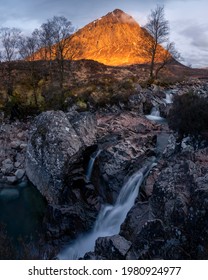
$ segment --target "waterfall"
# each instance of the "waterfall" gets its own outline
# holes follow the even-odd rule
[[[91,155],[89,163],[87,168],[86,177],[86,181],[89,182],[90,182],[93,168],[95,160],[99,155],[100,154],[102,150],[98,150],[96,151]]]
[[[154,107],[151,109],[151,111],[149,115],[146,115],[146,118],[150,120],[161,122],[163,122],[166,120],[160,116],[160,112],[158,108]]]
[[[166,98],[164,100],[166,104],[172,104],[173,102],[173,95],[169,92],[164,93],[166,94]]]
[[[154,107],[151,109],[151,113],[150,114],[151,116],[160,117],[160,112],[158,108]]]
[[[79,236],[74,242],[61,252],[58,256],[59,259],[77,259],[84,256],[85,252],[93,251],[96,239],[99,237],[111,236],[119,233],[120,227],[124,220],[127,214],[134,204],[136,198],[138,194],[139,188],[142,183],[144,178],[148,173],[152,167],[154,163],[150,163],[145,166],[131,176],[125,184],[124,184],[114,205],[104,205],[101,210],[98,216],[93,229],[90,233]]]

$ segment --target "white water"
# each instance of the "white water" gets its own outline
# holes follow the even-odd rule
[[[167,92],[166,94],[166,98],[164,100],[166,104],[172,104],[173,102],[173,95],[171,93]]]
[[[122,188],[115,204],[113,205],[105,205],[101,210],[98,216],[97,220],[93,229],[90,233],[83,235],[79,236],[75,241],[61,252],[59,253],[58,258],[64,260],[77,259],[84,256],[85,252],[93,251],[96,239],[99,237],[111,236],[119,233],[120,227],[124,220],[127,214],[134,204],[136,198],[138,194],[139,188],[144,178],[148,173],[153,165],[152,163],[151,163],[138,171],[131,176],[128,181],[124,184]]]
[[[154,107],[153,107],[150,114],[153,116],[158,117],[160,117],[160,112],[158,108]]]
[[[100,154],[102,150],[98,150],[94,152],[90,158],[90,160],[87,168],[86,177],[86,181],[89,182],[90,182],[93,168],[95,160],[99,155]]]
[[[158,108],[154,107],[153,107],[151,111],[150,115],[146,115],[146,118],[150,120],[157,121],[161,121],[159,122],[164,121],[166,120],[160,116],[160,112]]]

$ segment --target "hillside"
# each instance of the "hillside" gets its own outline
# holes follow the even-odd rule
[[[150,37],[146,30],[141,27],[131,16],[120,10],[118,9],[88,24],[76,32],[68,39],[68,43],[65,49],[65,59],[76,60],[85,59],[94,60],[104,64],[114,66],[136,64],[148,63],[149,59],[145,51],[144,51]],[[164,51],[163,47],[159,47],[158,55],[156,58],[156,62],[161,62],[161,55]],[[37,52],[35,60],[41,59],[44,49]],[[53,57],[55,60],[55,55]]]

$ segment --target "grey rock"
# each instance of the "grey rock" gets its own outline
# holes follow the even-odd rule
[[[25,171],[24,169],[18,169],[15,173],[15,175],[18,180],[22,179],[23,175],[24,177]]]
[[[1,168],[2,172],[2,173],[7,174],[11,173],[13,171],[14,167],[12,163],[10,164],[4,164],[2,170]]]
[[[2,165],[9,164],[13,164],[12,160],[9,158],[5,159],[3,162],[2,160]]]
[[[21,145],[20,143],[20,148],[22,149],[26,149],[27,148],[27,144],[26,143],[22,143]]]
[[[72,205],[53,205],[49,204],[45,217],[48,232],[46,234],[54,239],[58,239],[64,236],[67,236],[73,239],[77,237],[79,234],[88,230],[92,227],[93,223],[95,220],[96,214],[90,208],[84,208],[87,206],[78,201]]]
[[[66,114],[61,111],[49,111],[41,114],[36,118],[31,128],[27,149],[26,166],[26,173],[31,182],[36,186],[49,202],[57,204],[63,199],[64,199],[63,194],[65,186],[64,182],[69,174],[73,164],[80,161],[81,154],[86,148],[86,147],[94,144],[96,140],[96,122],[91,113],[75,114],[70,118],[66,116]]]
[[[10,142],[11,148],[16,149],[20,147],[21,143],[19,140],[14,140],[16,141],[12,141],[11,144]]]
[[[127,254],[131,247],[131,242],[126,240],[125,238],[119,235],[113,235],[115,236],[105,237],[101,237],[96,240],[95,249],[95,254],[104,257],[105,259],[112,260],[125,259]]]
[[[113,114],[99,116],[98,121],[98,136],[100,140],[98,142],[103,150],[99,157],[97,169],[100,177],[103,184],[102,188],[107,195],[108,202],[113,203],[115,200],[126,178],[140,167],[144,163],[146,159],[155,148],[156,140],[156,135],[160,129],[158,125],[150,122],[143,117],[141,117],[134,113],[127,112],[123,112],[115,115]]]
[[[17,182],[17,177],[15,176],[7,176],[6,178],[8,183],[9,183],[13,184]]]
[[[17,168],[21,165],[21,163],[17,161],[14,163],[14,167]]]
[[[150,206],[148,202],[139,202],[135,204],[135,205],[129,212],[124,222],[121,226],[121,229],[120,234],[126,238],[126,239],[131,241],[132,243],[138,234],[139,234],[146,222],[153,219],[153,216],[151,212]]]

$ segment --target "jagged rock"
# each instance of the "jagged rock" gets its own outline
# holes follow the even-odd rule
[[[0,163],[2,163],[0,171],[0,180],[3,182],[8,183],[7,177],[16,177],[15,172],[19,169],[25,169],[25,162],[26,152],[25,147],[27,141],[28,129],[30,123],[26,121],[22,122],[18,121],[12,122],[5,120],[5,122],[1,124],[0,131]]]
[[[72,117],[67,118],[67,115],[61,111],[49,111],[41,114],[36,118],[31,128],[29,140],[27,148],[26,171],[27,175],[30,180],[40,191],[46,198],[48,202],[57,204],[64,199],[63,194],[65,185],[64,182],[67,178],[67,176],[72,165],[79,161],[82,153],[86,147],[94,144],[96,140],[96,122],[91,113],[78,114],[80,115],[74,114],[74,118]]]
[[[138,94],[134,94],[129,97],[128,107],[131,109],[135,110],[139,113],[143,113],[143,104],[145,100],[144,96],[140,93]]]
[[[147,157],[154,155],[154,150],[156,142],[156,136],[160,130],[160,127],[156,124],[150,122],[143,117],[141,117],[131,112],[124,112],[117,114],[102,115],[98,117],[98,142],[102,150],[99,157],[99,161],[93,170],[96,177],[96,171],[100,179],[97,183],[104,191],[106,200],[111,203],[114,202],[122,186],[125,179],[126,178],[141,167]]]
[[[208,149],[205,148],[193,153],[192,151],[183,151],[175,155],[159,167],[161,171],[154,184],[153,192],[149,201],[149,205],[153,216],[162,221],[165,239],[160,245],[161,249],[157,253],[157,258],[168,259],[206,259],[208,255],[207,245],[208,237],[208,233],[207,229],[208,225],[207,219],[208,215],[208,203],[208,189],[207,185],[208,163],[207,157],[208,153]],[[152,249],[146,247],[146,253],[142,256],[145,258],[152,255]],[[150,242],[148,235],[151,231],[144,228],[143,230],[147,240]],[[133,244],[139,241],[139,235]],[[152,234],[156,230],[152,230]]]
[[[120,260],[125,259],[128,252],[131,247],[131,242],[128,241],[123,237],[119,235],[113,235],[115,236],[107,237],[101,237],[96,240],[95,249],[95,254],[101,256],[102,256],[102,258],[110,260]]]
[[[129,212],[124,222],[121,226],[121,229],[120,234],[126,238],[126,239],[132,241],[130,242],[134,242],[134,240],[136,237],[140,232],[142,228],[145,224],[148,221],[153,219],[153,216],[150,210],[150,207],[148,202],[139,202],[135,204],[135,205]]]
[[[103,258],[102,257],[97,255],[93,252],[89,252],[85,254],[83,258],[80,259],[89,260],[103,260]]]
[[[146,222],[142,229],[138,234],[134,240],[133,244],[132,245],[132,249],[134,253],[137,257],[137,259],[162,259],[161,254],[163,243],[164,245],[165,239],[165,231],[164,226],[161,220],[157,219],[153,219],[155,220],[150,220]]]
[[[96,216],[96,214],[94,210],[87,207],[87,205],[78,201],[72,205],[51,205],[51,204],[47,207],[47,211],[45,217],[45,221],[44,221],[47,232],[48,238],[53,239],[59,239],[67,237],[72,239],[76,238],[79,234],[88,230],[93,227],[92,226]]]

